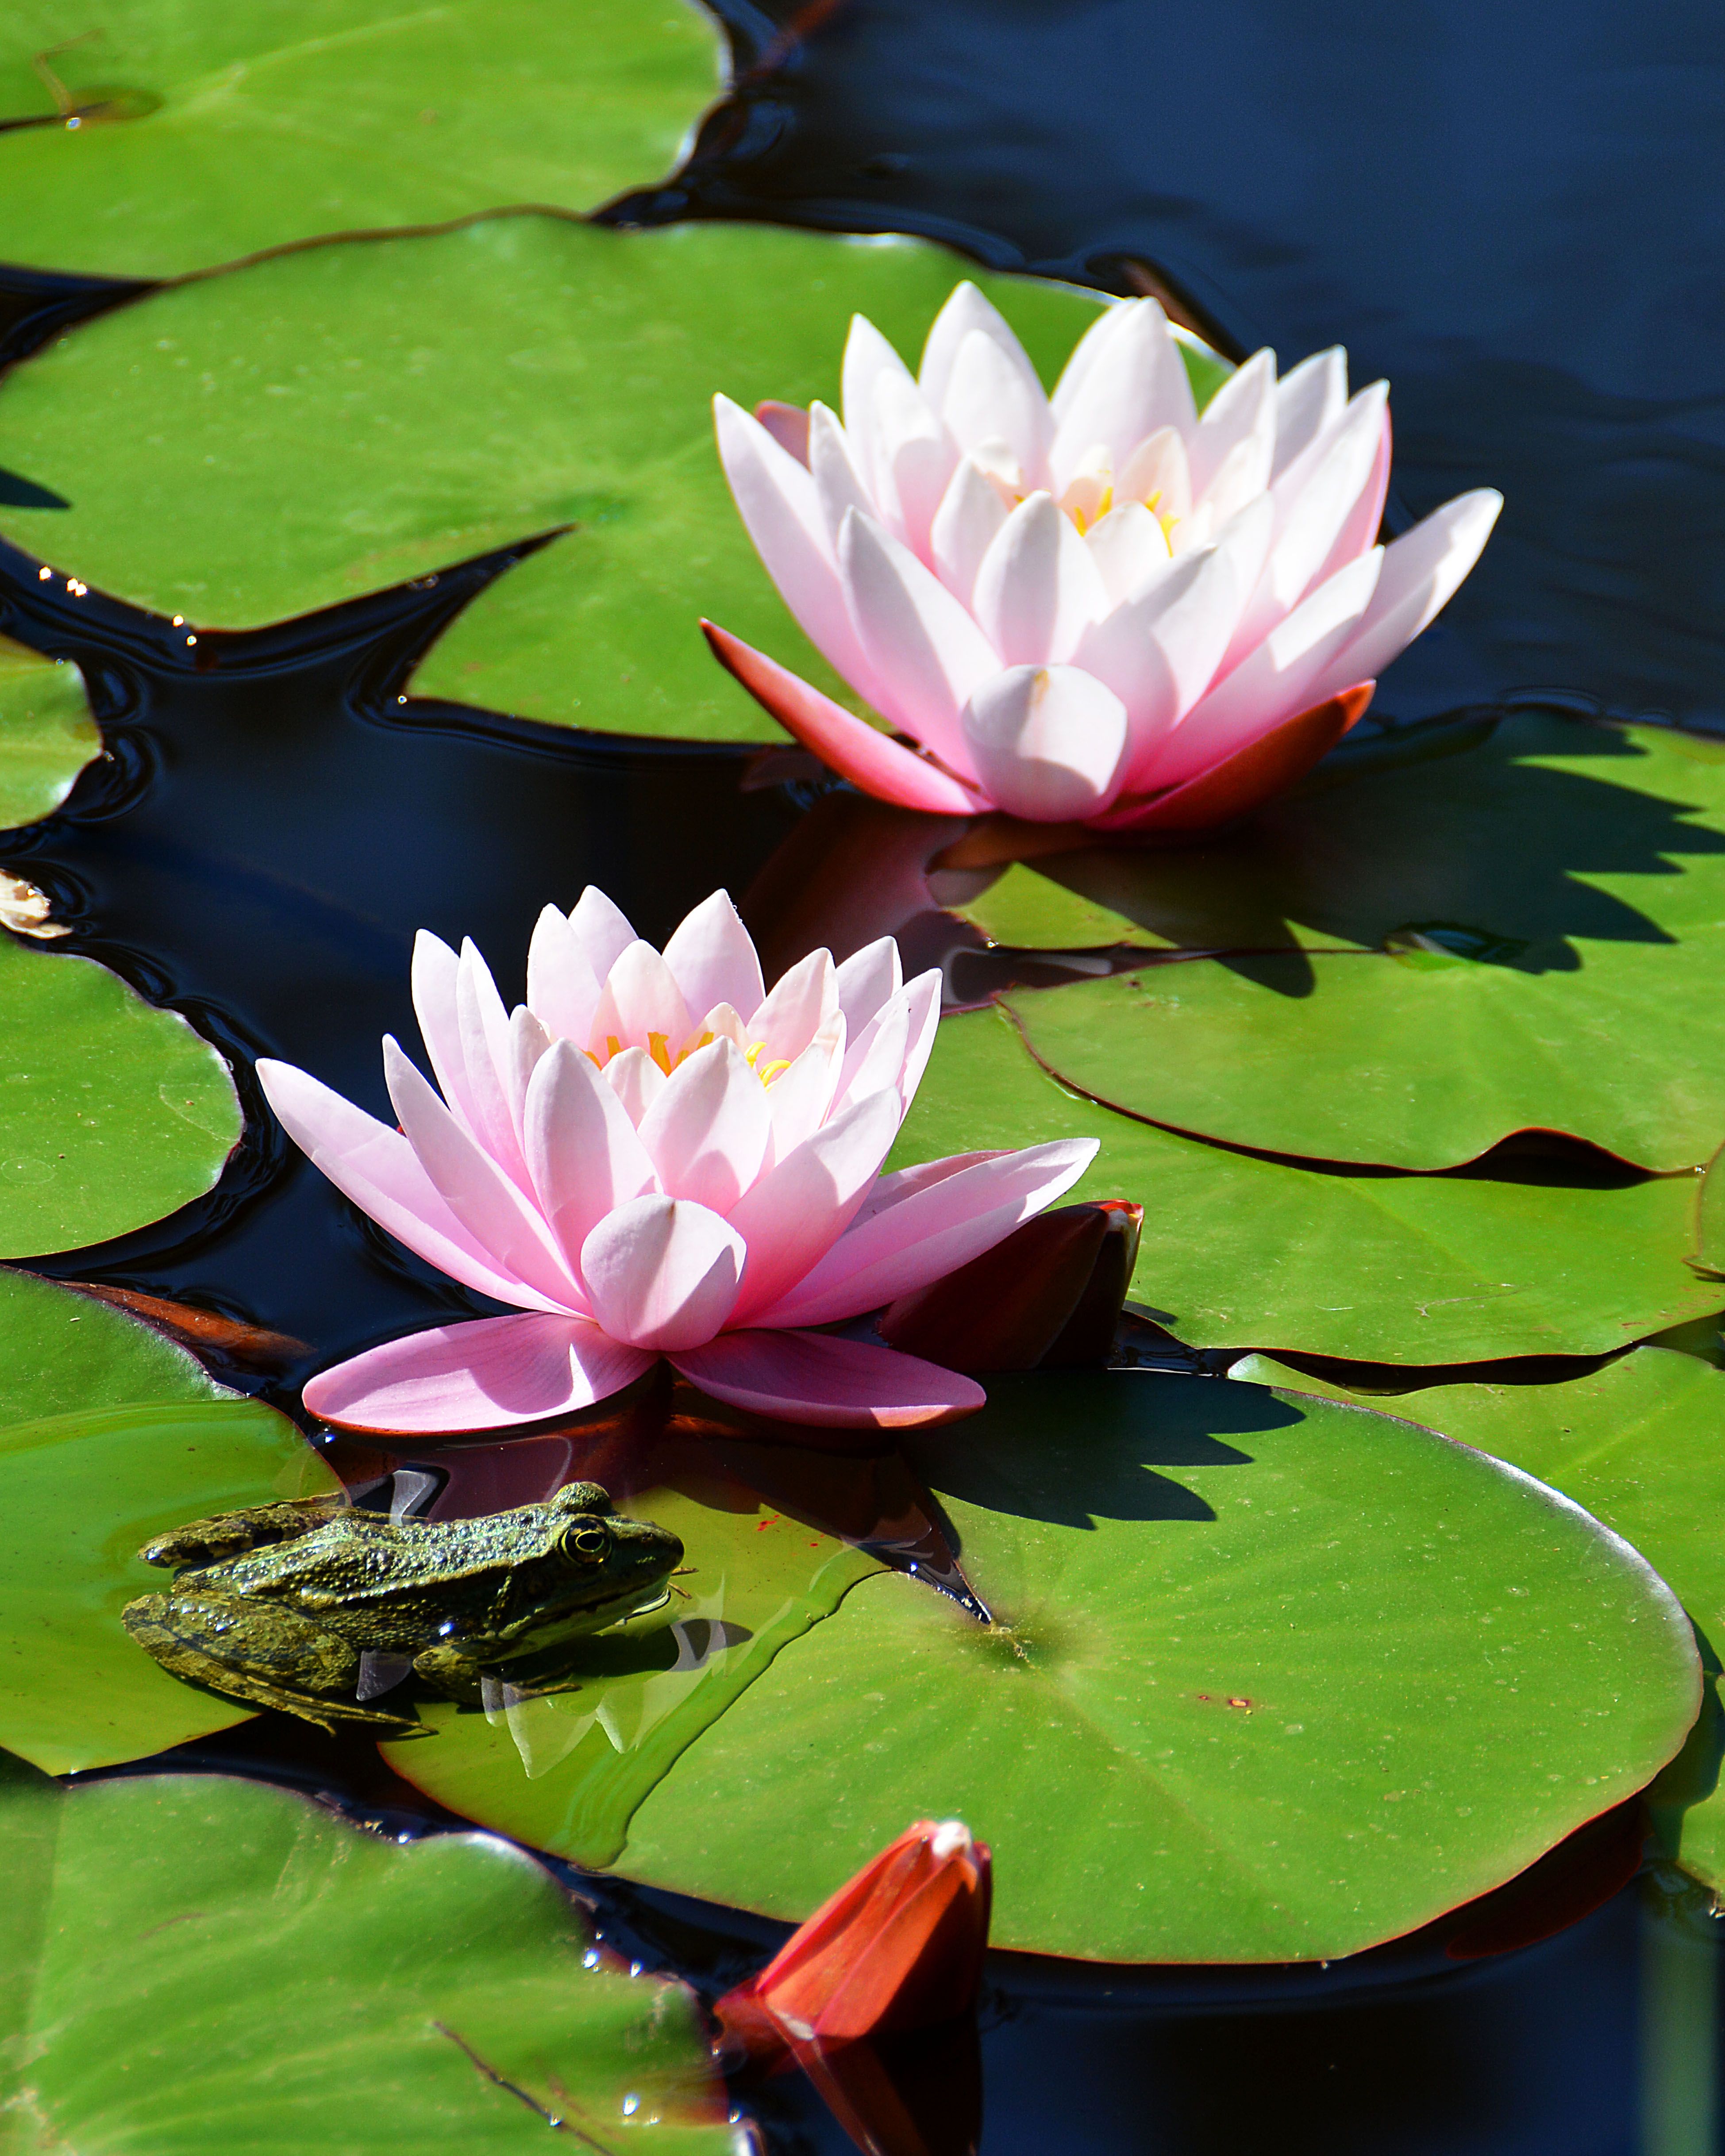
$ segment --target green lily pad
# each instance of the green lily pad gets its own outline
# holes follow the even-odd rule
[[[857,1581],[884,1568],[882,1560],[845,1541],[798,1499],[819,1491],[829,1505],[841,1491],[863,1530],[911,1506],[908,1486],[895,1490],[886,1466],[742,1438],[686,1387],[677,1389],[682,1412],[667,1429],[649,1436],[629,1419],[610,1448],[571,1461],[562,1454],[536,1496],[577,1473],[601,1481],[621,1510],[670,1528],[684,1541],[687,1563],[671,1608],[629,1622],[593,1642],[583,1659],[592,1673],[548,1696],[518,1698],[502,1686],[484,1715],[422,1704],[420,1714],[439,1734],[385,1747],[394,1768],[449,1809],[596,1868],[614,1863],[625,1845],[632,1814],[679,1757],[763,1676],[786,1645],[824,1620]]]
[[[790,1917],[803,1916],[910,1817],[960,1815],[994,1848],[996,1944],[1111,1960],[1269,1961],[1340,1956],[1411,1929],[1515,1875],[1577,1826],[1646,1784],[1682,1743],[1700,1704],[1700,1669],[1687,1620],[1647,1566],[1577,1508],[1500,1464],[1382,1415],[1214,1381],[1123,1372],[991,1378],[987,1410],[916,1445],[912,1455],[957,1532],[968,1576],[1000,1621],[990,1629],[901,1574],[864,1580],[680,1758],[635,1814],[619,1868],[632,1878]]]
[[[1464,1164],[1520,1131],[1572,1134],[1648,1171],[1671,1172],[1706,1161],[1725,1131],[1725,926],[1689,930],[1678,945],[1589,944],[1581,973],[1528,972],[1424,948],[1394,956],[1363,952],[1189,961],[1050,989],[1016,991],[1004,998],[1037,1058],[1070,1085],[1132,1114],[1224,1142],[1287,1155],[1430,1170]]]
[[[987,1011],[943,1021],[929,1068],[890,1166],[958,1152],[1093,1134],[1102,1150],[1073,1197],[1120,1196],[1142,1201],[1147,1211],[1132,1291],[1178,1337],[1194,1346],[1279,1348],[1363,1360],[1427,1364],[1535,1354],[1597,1355],[1719,1308],[1721,1287],[1691,1269],[1695,1177],[1657,1178],[1593,1188],[1563,1182],[1561,1164],[1535,1159],[1498,1166],[1497,1174],[1414,1175],[1387,1171],[1327,1172],[1273,1163],[1173,1134],[1072,1095],[1034,1064],[1005,1015]]]
[[[19,1257],[91,1245],[157,1220],[210,1189],[240,1134],[241,1117],[232,1081],[221,1056],[177,1014],[148,1005],[117,977],[94,962],[0,937],[0,1004],[7,1014],[6,1048],[0,1063],[0,1257]]]
[[[65,799],[80,770],[101,751],[101,737],[90,715],[80,673],[71,662],[55,662],[0,636],[0,830],[23,826],[49,815]]]
[[[1725,1512],[1725,1371],[1692,1355],[1648,1345],[1587,1376],[1555,1384],[1467,1383],[1424,1388],[1373,1403],[1518,1466],[1575,1500],[1637,1548],[1679,1597],[1712,1653],[1714,1669],[1725,1640],[1725,1549],[1718,1528]],[[1707,1886],[1725,1889],[1725,1795],[1717,1789],[1720,1731],[1704,1729],[1702,1771],[1669,1807],[1672,1854]],[[1254,1355],[1235,1365],[1229,1375],[1337,1399],[1365,1399]]]
[[[1091,851],[1012,869],[963,910],[999,942],[1029,947],[1156,942],[1223,956],[1010,999],[1039,1057],[1077,1088],[1136,1114],[1224,1142],[1292,1156],[1427,1169],[1461,1165],[1518,1130],[1562,1131],[1650,1170],[1669,1171],[1706,1161],[1725,1133],[1725,747],[1652,727],[1611,728],[1529,713],[1479,742],[1476,729],[1436,735],[1462,744],[1455,755],[1402,764],[1342,761],[1323,788],[1276,804],[1237,835],[1183,852]]]
[[[161,293],[84,326],[13,371],[0,398],[0,462],[70,501],[67,510],[0,509],[0,531],[93,586],[207,627],[255,625],[324,606],[563,526],[572,529],[485,593],[432,651],[413,685],[422,693],[603,731],[783,742],[785,735],[712,660],[697,625],[705,613],[839,694],[842,686],[796,629],[747,539],[719,468],[711,398],[836,400],[848,318],[860,310],[913,355],[947,291],[973,268],[938,247],[712,223],[625,233],[521,215],[435,236],[323,246]],[[1096,298],[1055,286],[981,276],[1050,378],[1096,311]]]
[[[1472,722],[1409,727],[1338,752],[1301,788],[1269,804],[1239,829],[1180,849],[1093,848],[1012,866],[983,892],[955,908],[998,942],[1030,947],[1085,947],[1122,942],[1194,951],[1250,953],[1295,948],[1378,949],[1424,937],[1438,956],[1476,953],[1481,963],[1584,976],[1601,945],[1626,944],[1676,983],[1686,932],[1725,924],[1725,743],[1652,726],[1613,726],[1530,710],[1491,727]]]
[[[288,2156],[321,2148],[354,2156],[454,2147],[475,2155],[539,2146],[550,2123],[590,2149],[643,2140],[670,2156],[720,2156],[737,2146],[692,1994],[683,1986],[605,1966],[583,1917],[547,1872],[517,1851],[482,1835],[435,1836],[405,1847],[352,1828],[297,1794],[223,1776],[129,1777],[66,1790],[14,1761],[0,1759],[0,1835],[6,1846],[8,1891],[0,1918],[0,2102],[19,2148]]]
[[[223,1393],[179,1348],[105,1304],[18,1273],[0,1272],[0,1366],[6,1373],[4,1419],[0,1424],[0,1743],[54,1774],[140,1758],[248,1718],[246,1710],[177,1681],[134,1645],[120,1625],[120,1610],[133,1596],[161,1589],[164,1575],[136,1558],[137,1548],[157,1532],[212,1512],[340,1487],[289,1421],[261,1403]]]
[[[424,224],[523,202],[579,212],[668,173],[684,136],[719,89],[719,38],[708,18],[681,0],[454,0],[454,4],[407,10],[382,0],[257,0],[239,9],[209,0],[110,0],[97,13],[69,0],[28,0],[8,10],[0,50],[0,259],[55,270],[126,277],[169,277],[330,233]],[[58,100],[33,55],[61,86]]]

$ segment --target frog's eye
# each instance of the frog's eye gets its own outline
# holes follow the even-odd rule
[[[611,1538],[608,1527],[593,1518],[583,1518],[570,1525],[559,1537],[559,1545],[564,1555],[578,1564],[594,1565],[602,1563],[608,1553]]]

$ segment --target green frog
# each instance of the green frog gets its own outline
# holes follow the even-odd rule
[[[552,1690],[568,1672],[585,1635],[669,1599],[668,1577],[684,1556],[680,1538],[659,1526],[614,1515],[608,1493],[595,1483],[573,1482],[541,1502],[479,1518],[429,1523],[356,1509],[341,1496],[285,1501],[199,1520],[149,1542],[139,1553],[149,1563],[178,1568],[172,1588],[130,1602],[122,1620],[135,1640],[172,1674],[249,1706],[284,1709],[333,1732],[344,1722],[402,1738],[435,1733],[423,1722],[365,1702],[411,1673],[437,1694],[477,1707],[485,1677],[505,1678],[516,1691]]]

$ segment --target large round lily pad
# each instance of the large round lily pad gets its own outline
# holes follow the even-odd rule
[[[1415,1927],[1517,1873],[1575,1827],[1645,1785],[1682,1743],[1700,1703],[1700,1668],[1683,1613],[1644,1563],[1577,1508],[1500,1464],[1388,1418],[1261,1389],[1125,1372],[990,1378],[987,1410],[916,1445],[913,1456],[957,1532],[968,1576],[1000,1621],[989,1628],[902,1575],[864,1580],[678,1759],[636,1813],[619,1868],[631,1877],[789,1917],[802,1917],[910,1816],[962,1815],[995,1850],[997,1944],[1106,1959],[1261,1961],[1340,1956]]]
[[[90,1245],[155,1221],[208,1191],[240,1135],[240,1115],[234,1086],[221,1056],[177,1014],[148,1005],[119,978],[94,962],[0,937],[0,1008],[6,1014],[0,1059],[0,1257],[18,1257]]]
[[[1132,1292],[1182,1340],[1198,1347],[1275,1348],[1370,1361],[1428,1364],[1536,1354],[1596,1355],[1721,1307],[1725,1291],[1685,1262],[1693,1246],[1694,1176],[1618,1179],[1616,1188],[1566,1182],[1567,1164],[1536,1159],[1497,1163],[1495,1174],[1420,1175],[1369,1169],[1343,1173],[1283,1165],[1176,1135],[1073,1096],[1035,1065],[1005,1015],[986,1011],[943,1021],[929,1069],[890,1165],[983,1147],[1007,1147],[1067,1136],[1097,1136],[1102,1149],[1074,1198],[1119,1196],[1142,1201],[1147,1212]]]
[[[521,202],[583,211],[669,172],[681,139],[718,90],[719,40],[714,24],[685,0],[468,0],[418,9],[371,0],[258,0],[238,8],[212,0],[110,0],[95,12],[71,0],[24,0],[6,11],[0,45],[0,258],[53,270],[136,277],[167,277],[331,232],[421,224]],[[79,124],[66,126],[37,54]]]
[[[675,2156],[721,2156],[737,2145],[688,1989],[604,1965],[584,1920],[549,1874],[518,1851],[482,1835],[436,1836],[404,1848],[347,1825],[296,1794],[222,1776],[127,1777],[69,1790],[0,1757],[0,1833],[7,1855],[7,1892],[0,1906],[0,2102],[22,2148],[138,2152],[138,2156],[300,2156],[315,2148],[363,2156],[451,2147],[482,2156],[542,2146],[549,2128],[589,2150],[639,2142]]]
[[[1714,1674],[1725,1639],[1725,1547],[1718,1528],[1725,1507],[1725,1371],[1692,1355],[1648,1345],[1586,1376],[1557,1384],[1464,1383],[1420,1389],[1373,1403],[1507,1460],[1571,1496],[1635,1546],[1672,1589],[1700,1630]],[[1658,1785],[1675,1851],[1684,1866],[1715,1890],[1725,1888],[1725,1798],[1717,1787],[1725,1719],[1712,1704],[1681,1767]],[[1235,1365],[1230,1375],[1340,1399],[1364,1398],[1254,1355]]]
[[[1535,709],[1496,724],[1470,721],[1396,729],[1356,745],[1351,737],[1301,788],[1266,806],[1240,828],[1178,849],[1091,848],[1014,865],[957,909],[1003,944],[1075,948],[1122,942],[1189,950],[1252,952],[1298,947],[1373,949],[1423,933],[1439,947],[1532,971],[1584,971],[1590,947],[1623,942],[1651,960],[1686,930],[1725,921],[1725,743],[1661,727],[1587,721]]]
[[[23,826],[49,815],[64,799],[80,769],[101,751],[100,736],[90,715],[80,672],[71,662],[55,662],[0,636],[0,830]]]
[[[136,1646],[119,1622],[125,1602],[162,1588],[167,1575],[138,1561],[136,1549],[151,1537],[191,1519],[235,1507],[340,1487],[290,1423],[261,1403],[224,1394],[178,1348],[103,1303],[14,1272],[0,1273],[0,1365],[6,1375],[0,1430],[0,1744],[55,1774],[142,1757],[247,1718],[247,1710],[177,1681]]]
[[[1070,1085],[1142,1117],[1234,1143],[1282,1154],[1430,1170],[1466,1163],[1514,1132],[1535,1130],[1571,1134],[1645,1169],[1671,1172],[1707,1160],[1725,1132],[1725,925],[1688,930],[1679,945],[1589,944],[1581,972],[1529,972],[1428,947],[1393,955],[1363,952],[1194,961],[1005,998],[1038,1058]]]
[[[541,217],[509,217],[432,237],[325,246],[157,295],[73,332],[13,372],[0,398],[0,462],[69,501],[69,510],[0,509],[0,531],[93,586],[208,627],[252,625],[305,612],[567,524],[568,535],[504,578],[444,636],[416,678],[420,692],[598,730],[737,739],[786,738],[711,658],[697,624],[704,613],[841,693],[777,597],[732,506],[712,442],[711,396],[836,401],[848,318],[860,310],[914,357],[942,300],[971,265],[923,242],[865,242],[721,223],[622,233]],[[1096,312],[1096,298],[1024,280],[982,278],[1049,377]]]

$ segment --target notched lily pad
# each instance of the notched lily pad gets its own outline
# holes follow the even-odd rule
[[[1725,1512],[1725,1371],[1690,1353],[1648,1345],[1587,1376],[1554,1384],[1464,1383],[1422,1389],[1371,1402],[1512,1463],[1577,1501],[1636,1548],[1677,1595],[1697,1627],[1713,1671],[1725,1641],[1725,1553],[1718,1527]],[[1725,1797],[1717,1788],[1725,1719],[1712,1698],[1684,1760],[1651,1793],[1673,1856],[1715,1891],[1725,1889]],[[1254,1355],[1235,1365],[1230,1376],[1358,1401],[1365,1398]]]
[[[418,693],[600,731],[783,742],[785,735],[712,660],[697,623],[706,613],[836,694],[848,694],[796,629],[747,539],[723,479],[712,437],[711,397],[836,401],[849,317],[859,310],[913,356],[949,290],[973,267],[940,248],[912,240],[863,241],[719,223],[623,233],[526,214],[495,218],[436,236],[321,246],[154,295],[88,324],[14,370],[0,399],[0,459],[71,501],[69,511],[0,506],[0,531],[95,587],[207,627],[252,625],[304,613],[566,525],[568,534],[506,574],[443,637],[414,679]],[[1050,379],[1097,309],[1096,296],[1029,280],[979,276]],[[771,305],[739,305],[742,293],[771,294]]]
[[[591,2149],[643,2140],[671,2156],[730,2156],[737,2146],[691,1993],[678,1983],[631,1976],[598,1949],[583,1917],[547,1872],[517,1851],[482,1835],[439,1835],[407,1847],[361,1832],[298,1795],[233,1778],[198,1775],[124,1778],[67,1789],[0,1754],[0,1828],[8,1853],[7,1892],[0,1913],[0,2108],[18,2124],[20,2147],[173,2150],[176,2156],[336,2149],[353,2156],[449,2146],[475,2153],[516,2150],[552,2127]]]
[[[1073,1197],[1125,1196],[1147,1209],[1132,1293],[1182,1340],[1195,1347],[1276,1348],[1365,1361],[1430,1364],[1529,1355],[1604,1353],[1719,1307],[1720,1288],[1684,1262],[1693,1248],[1694,1178],[1633,1178],[1625,1170],[1584,1184],[1565,1161],[1497,1161],[1491,1173],[1432,1176],[1366,1169],[1349,1173],[1288,1166],[1176,1135],[1074,1096],[1037,1066],[1004,1014],[985,1012],[943,1021],[929,1069],[890,1166],[978,1147],[1007,1147],[1065,1137],[1096,1135],[1102,1149]]]
[[[1108,1960],[1267,1961],[1339,1956],[1412,1928],[1514,1876],[1578,1826],[1645,1786],[1683,1743],[1700,1702],[1700,1666],[1682,1611],[1643,1562],[1568,1502],[1481,1455],[1389,1417],[1211,1381],[1122,1373],[991,1378],[988,1409],[911,1450],[960,1540],[967,1573],[1004,1622],[988,1629],[907,1578],[865,1580],[678,1759],[636,1813],[619,1869],[648,1883],[801,1917],[906,1817],[961,1815],[995,1851],[997,1944]]]
[[[0,1257],[23,1257],[95,1244],[161,1219],[209,1189],[240,1135],[241,1118],[233,1082],[221,1056],[177,1014],[149,1006],[116,976],[92,961],[0,937],[0,1004],[7,1016],[4,1052],[0,1056]]]
[[[167,10],[148,0],[108,0],[98,13],[70,0],[24,0],[7,11],[0,40],[0,259],[120,277],[168,277],[332,232],[423,224],[526,201],[580,212],[669,174],[681,139],[719,90],[720,38],[713,22],[685,0],[468,0],[409,10],[384,0],[254,0],[243,9],[188,0]]]
[[[7,1372],[0,1465],[0,1743],[53,1774],[138,1758],[248,1718],[244,1708],[176,1681],[134,1645],[119,1622],[126,1602],[160,1588],[165,1575],[139,1561],[136,1551],[150,1537],[213,1512],[339,1489],[339,1484],[287,1419],[260,1403],[223,1392],[183,1351],[104,1303],[15,1272],[0,1272],[0,1363]]]
[[[101,738],[90,714],[80,672],[73,663],[53,661],[0,636],[0,831],[23,826],[47,817],[64,801],[80,769],[101,751]]]

